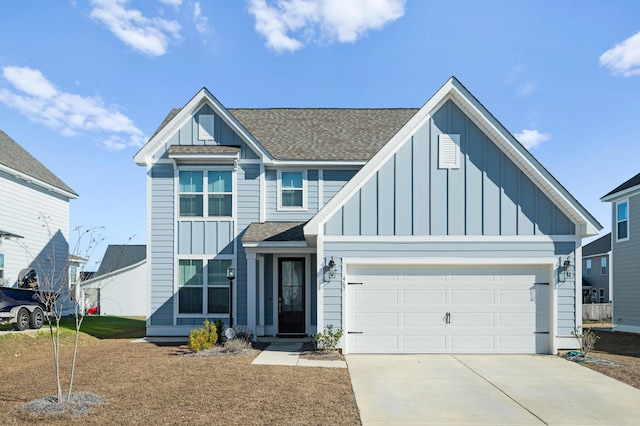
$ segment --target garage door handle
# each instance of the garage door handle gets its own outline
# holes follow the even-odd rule
[[[450,312],[446,312],[444,317],[443,320],[445,323],[446,324],[450,324],[451,322],[451,316]]]

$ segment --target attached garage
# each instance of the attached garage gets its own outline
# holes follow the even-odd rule
[[[550,353],[550,304],[550,265],[488,265],[448,266],[348,265],[347,270],[344,307],[346,331],[346,352],[351,353]]]

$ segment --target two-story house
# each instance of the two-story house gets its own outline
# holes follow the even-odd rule
[[[67,282],[60,276],[68,274],[70,210],[69,201],[78,197],[77,193],[55,175],[8,135],[0,130],[0,193],[3,199],[0,205],[0,285],[12,287],[18,285],[20,272],[33,270],[41,283],[47,279],[50,284]]]
[[[611,274],[610,262],[611,242],[611,233],[609,233],[583,246],[582,251],[582,267],[583,289],[583,303],[610,303],[612,294],[610,274]]]
[[[580,263],[581,238],[597,234],[602,227],[537,160],[452,76],[421,109],[227,109],[205,88],[182,108],[171,111],[151,139],[135,156],[135,162],[147,169],[147,260],[151,299],[147,330],[148,336],[185,336],[207,318],[250,327],[259,336],[293,336],[317,333],[329,325],[344,328],[343,352],[418,353],[456,352],[481,353],[552,353],[563,347],[576,347],[572,333],[581,323]],[[226,270],[233,265],[236,279],[227,281]]]
[[[612,206],[611,261],[610,263],[613,295],[612,319],[615,330],[640,333],[640,238],[638,233],[640,221],[640,174],[637,174],[617,187],[601,198],[602,202],[610,202]]]

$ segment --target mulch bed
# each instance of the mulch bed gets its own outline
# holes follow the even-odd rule
[[[226,424],[237,425],[286,424],[294,425],[335,424],[360,425],[360,420],[347,369],[304,368],[283,366],[251,365],[256,354],[231,356],[183,356],[189,350],[184,346],[164,346],[145,343],[132,343],[128,340],[100,340],[89,337],[83,337],[79,353],[73,392],[91,392],[106,399],[104,403],[94,406],[89,415],[77,417],[67,414],[52,417],[21,414],[16,411],[30,401],[55,395],[55,386],[51,344],[46,338],[25,335],[18,338],[0,340],[0,358],[2,362],[2,379],[0,383],[0,423],[4,425],[63,424],[103,425],[108,424]],[[69,342],[63,342],[62,353],[63,392],[66,393],[71,348]]]
[[[316,349],[313,342],[305,342],[302,347],[300,357],[304,359],[315,360],[342,361],[346,360],[344,357],[339,351],[321,350]]]

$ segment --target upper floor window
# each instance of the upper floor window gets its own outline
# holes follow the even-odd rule
[[[4,275],[4,254],[0,254],[0,286],[3,285]]]
[[[592,261],[593,260],[590,259],[586,260],[586,276],[589,277],[591,276],[592,266]]]
[[[606,275],[607,273],[607,259],[608,258],[604,257],[602,258],[601,259],[601,275]]]
[[[604,290],[605,289],[601,288],[599,290],[599,303],[604,303],[605,301]]]
[[[279,171],[278,188],[278,208],[284,210],[302,210],[306,209],[306,182],[307,180],[306,171]]]
[[[617,202],[616,209],[616,227],[617,231],[616,238],[617,241],[626,240],[629,238],[629,225],[628,220],[629,210],[628,206],[629,206],[628,200]]]
[[[233,212],[233,191],[232,172],[229,170],[212,170],[207,172],[183,170],[179,172],[179,215],[183,217],[195,216],[196,217],[232,216]],[[207,203],[204,202],[206,195]]]

